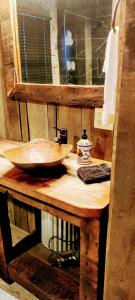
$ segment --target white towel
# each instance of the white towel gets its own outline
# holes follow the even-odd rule
[[[102,123],[105,125],[109,125],[109,124],[114,122],[115,111],[116,101],[117,80],[118,78],[118,51],[119,31],[119,26],[115,27],[115,33],[113,29],[111,29],[108,36],[106,49],[105,58],[103,69],[103,72],[105,73],[105,77],[104,96],[104,101],[102,119]]]

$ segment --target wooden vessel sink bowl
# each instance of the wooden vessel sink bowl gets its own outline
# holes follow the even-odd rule
[[[53,167],[59,165],[67,155],[68,155],[72,148],[72,145],[68,144],[61,144],[56,143],[43,139],[35,139],[31,141],[20,146],[16,148],[11,149],[4,152],[4,157],[7,159],[16,166],[25,169],[29,169],[37,167]]]

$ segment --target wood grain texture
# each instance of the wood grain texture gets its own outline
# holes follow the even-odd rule
[[[58,108],[57,119],[57,124],[58,128],[66,128],[68,131],[68,143],[73,145],[72,151],[75,152],[77,151],[77,143],[79,140],[81,135],[81,131],[80,131],[82,126],[81,125],[81,110],[80,108],[76,108],[62,107],[59,106]]]
[[[87,131],[87,135],[89,140],[92,141],[92,130],[94,125],[94,121],[93,114],[94,108],[82,108],[82,113],[81,111],[82,117],[81,115],[82,119],[82,128],[85,128]],[[99,158],[98,155],[97,158]]]
[[[54,129],[54,127],[56,128],[57,126],[57,110],[58,110],[57,106],[53,105],[47,105],[47,109],[48,125],[48,139],[52,141],[54,141],[54,139],[56,136],[56,129]]]
[[[135,295],[134,275],[135,265],[135,216],[135,192],[134,188],[135,184],[135,157],[134,153],[135,145],[134,135],[135,121],[134,115],[135,105],[135,58],[134,54],[135,50],[135,25],[135,2],[131,0],[127,1],[122,0],[121,4],[120,29],[121,27],[120,46],[120,51],[119,72],[117,96],[117,109],[114,138],[113,168],[111,190],[111,197],[110,214],[108,238],[107,248],[106,269],[104,299],[106,300],[127,299],[134,299]]]
[[[1,11],[1,39],[2,43],[3,59],[3,65],[5,77],[6,91],[6,95],[11,91],[14,86],[16,69],[14,57],[13,35],[13,28],[11,18],[11,14],[9,2],[8,0],[5,0],[1,8],[1,4],[0,3]],[[19,105],[16,101],[15,106],[10,100],[9,102],[6,96],[5,102],[5,113],[6,127],[7,137],[12,139],[21,140],[20,115],[19,112]]]
[[[60,299],[58,300],[68,299],[78,300],[79,296],[79,284],[74,280],[65,274],[61,270],[56,268],[41,260],[33,254],[28,252],[19,257],[15,260],[11,262],[8,267],[10,276],[11,278],[19,283],[29,290],[33,292],[39,299],[44,300],[44,299],[49,300]]]
[[[6,139],[6,125],[5,121],[4,106],[4,102],[6,98],[6,90],[4,78],[3,60],[2,53],[1,36],[1,35],[0,33],[0,135],[1,137],[5,137]]]
[[[12,33],[13,38],[12,39],[13,54],[14,64],[14,80],[14,85],[16,81],[21,83],[22,79],[21,60],[20,53],[19,34],[18,30],[18,26],[17,7],[17,2],[13,0],[10,0],[10,4],[9,2],[10,8],[10,18]],[[29,133],[27,109],[27,103],[19,103],[19,111],[21,136],[21,140],[25,142],[29,140]]]
[[[83,220],[81,221],[80,234],[80,283],[80,299],[88,299],[97,300],[98,294],[97,296],[98,277],[98,273],[99,251],[99,242],[100,226],[100,222],[97,218],[92,220]]]
[[[49,214],[53,216],[57,216],[58,218],[63,219],[68,222],[78,227],[80,227],[80,220],[81,220],[79,216],[76,216],[72,214],[66,213],[65,211],[58,208],[55,208],[54,206],[46,204],[41,202],[37,203],[36,199],[27,197],[20,193],[19,194],[16,192],[12,190],[8,189],[9,196],[10,195],[15,198],[20,202],[22,202],[26,204],[31,206],[32,208],[36,208],[45,212],[47,212],[47,214]],[[33,223],[32,223],[30,228],[29,231],[30,233],[33,229]],[[34,217],[34,221],[35,223],[35,219]],[[35,230],[35,227],[34,228]]]
[[[42,261],[48,263],[49,261],[49,257],[52,252],[51,250],[47,248],[41,243],[39,243],[34,247],[29,250],[29,253],[36,257]],[[74,280],[78,283],[80,282],[80,268],[79,264],[75,264],[75,265],[70,264],[65,267],[66,266],[61,266],[60,270],[68,275]]]
[[[30,234],[33,230],[34,232],[35,226],[35,220],[34,209],[31,207],[30,206],[28,210],[27,208],[28,217],[27,218],[28,227],[28,231]]]
[[[13,89],[9,96],[12,100],[18,100],[24,102],[45,103],[64,105],[72,106],[97,107],[102,107],[103,103],[103,86],[87,86],[63,85],[39,84],[21,83],[17,83]]]
[[[92,130],[92,149],[91,153],[92,157],[94,157],[105,160],[110,161],[112,160],[112,155],[113,137],[113,132],[109,130],[107,130],[97,129],[93,127]]]
[[[48,138],[48,120],[47,109],[47,105],[43,105],[39,104],[38,105],[33,103],[28,103],[28,120],[29,132],[30,140],[36,138]]]
[[[15,224],[14,213],[14,208],[13,199],[9,194],[8,196],[8,212],[10,220],[10,221],[11,224]]]

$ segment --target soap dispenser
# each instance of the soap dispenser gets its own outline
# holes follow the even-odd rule
[[[92,144],[88,139],[87,137],[86,130],[87,129],[82,129],[83,132],[82,137],[78,142],[77,145],[77,160],[79,164],[87,164],[91,163],[91,157],[90,152]]]

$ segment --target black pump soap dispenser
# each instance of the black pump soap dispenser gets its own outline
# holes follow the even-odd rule
[[[83,131],[82,136],[82,138],[78,141],[77,146],[77,160],[79,164],[87,164],[91,163],[91,157],[90,152],[92,144],[88,139],[87,137],[86,130],[87,129],[83,129],[80,131]]]

